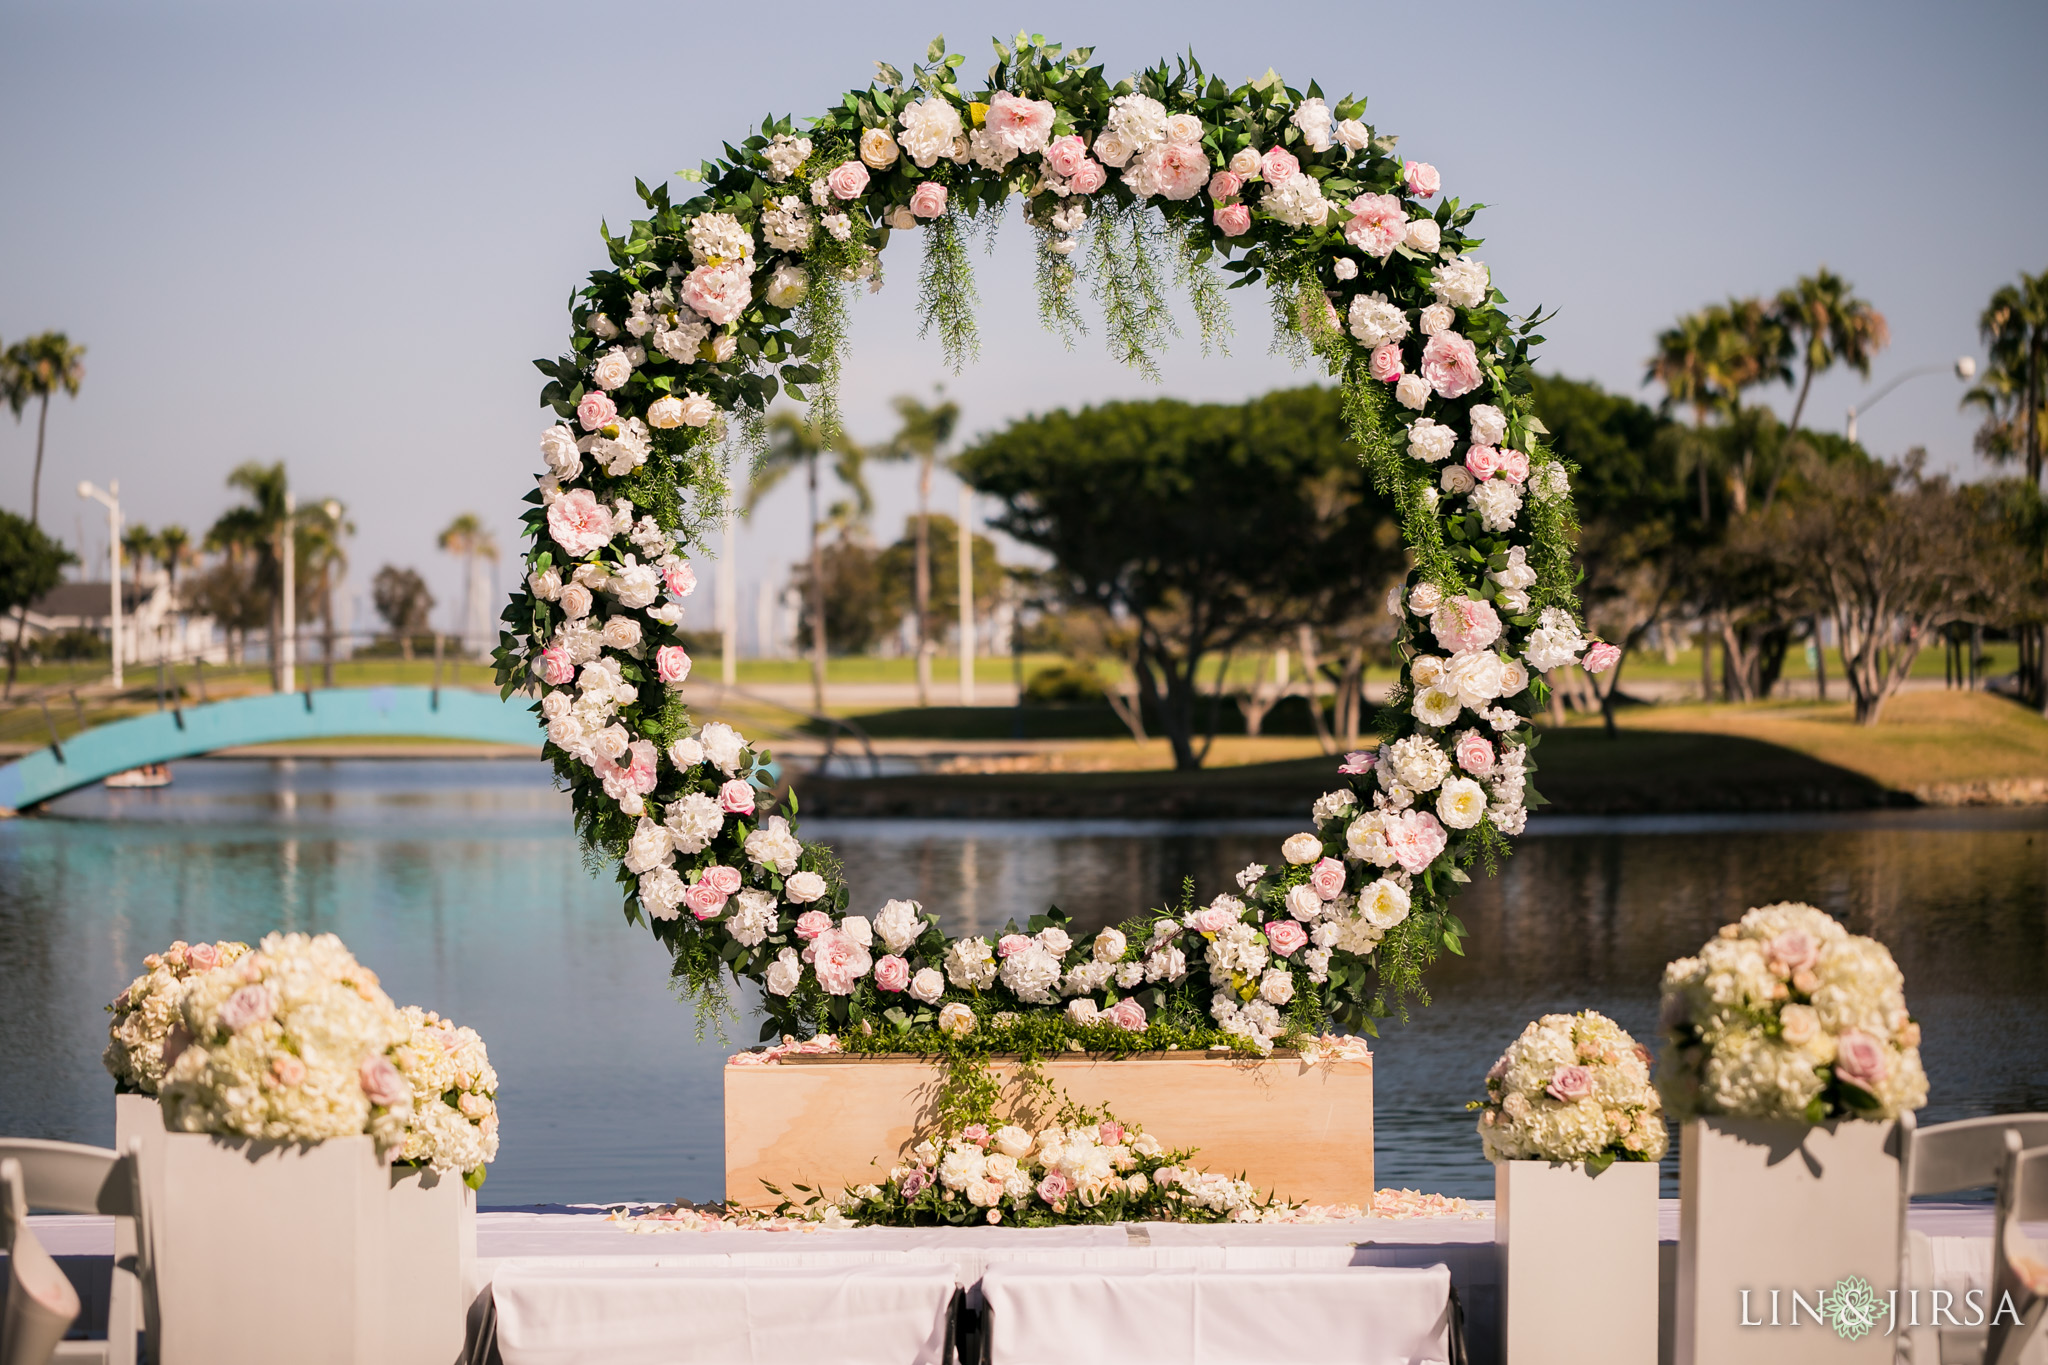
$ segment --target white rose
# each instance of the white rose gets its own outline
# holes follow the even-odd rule
[[[863,948],[872,947],[874,940],[874,929],[867,917],[851,915],[843,918],[838,925],[839,929]]]
[[[828,887],[823,877],[814,871],[804,870],[793,874],[785,881],[784,892],[786,899],[795,904],[807,904],[819,900],[826,894]]]
[[[1441,243],[1441,232],[1439,224],[1431,217],[1419,216],[1409,221],[1406,234],[1406,243],[1410,248],[1425,254],[1434,254],[1439,250]]]
[[[1448,465],[1442,472],[1440,484],[1444,492],[1454,495],[1463,495],[1469,493],[1476,486],[1477,480],[1464,465]]]
[[[1163,122],[1162,129],[1166,140],[1171,143],[1191,146],[1201,143],[1203,135],[1202,121],[1195,115],[1182,113],[1169,116]]]
[[[1100,1008],[1092,998],[1082,996],[1070,1000],[1066,1006],[1066,1014],[1071,1022],[1081,1025],[1090,1025],[1095,1023],[1100,1012]]]
[[[871,127],[862,132],[859,141],[859,158],[869,167],[876,170],[885,170],[895,164],[900,154],[898,144],[885,128]]]
[[[1495,406],[1487,404],[1478,404],[1471,408],[1469,414],[1471,438],[1473,445],[1498,446],[1506,435],[1506,417],[1502,410]]]
[[[541,451],[549,471],[558,479],[572,479],[580,472],[581,462],[575,434],[567,424],[557,423],[546,430],[541,439]]]
[[[631,650],[641,642],[642,630],[637,621],[625,616],[612,616],[605,621],[602,633],[603,642],[606,647],[623,651]]]
[[[1347,257],[1340,258],[1334,263],[1333,270],[1335,277],[1341,281],[1347,281],[1355,278],[1358,273],[1358,267],[1355,261]]]
[[[1425,406],[1432,392],[1430,385],[1420,374],[1412,373],[1403,376],[1395,386],[1395,396],[1402,405],[1410,409],[1419,410]]]
[[[1291,973],[1282,969],[1274,968],[1267,971],[1260,977],[1259,990],[1260,998],[1275,1006],[1285,1005],[1292,1000],[1295,990]]]
[[[785,878],[794,872],[797,860],[802,856],[802,845],[790,830],[786,818],[774,815],[762,826],[747,835],[743,847],[748,858],[757,865],[771,868]]]
[[[802,965],[795,948],[784,947],[774,962],[769,965],[765,974],[766,989],[771,993],[786,997],[792,993],[801,979]]]
[[[673,853],[673,842],[668,830],[650,820],[643,818],[638,822],[621,861],[627,870],[637,875],[646,873],[669,862]]]
[[[1248,147],[1235,153],[1229,161],[1229,168],[1232,173],[1247,179],[1260,174],[1261,156],[1257,149]]]
[[[956,1001],[943,1006],[939,1014],[938,1025],[942,1032],[959,1036],[972,1032],[976,1025],[976,1017],[971,1007],[964,1003]]]
[[[618,325],[605,314],[599,313],[591,316],[588,324],[592,333],[602,340],[612,340],[618,338],[620,331]]]
[[[1283,843],[1282,854],[1290,865],[1298,866],[1311,864],[1319,860],[1323,854],[1322,840],[1316,834],[1304,832],[1291,836]]]
[[[703,745],[696,738],[684,737],[678,739],[671,744],[668,751],[671,761],[677,768],[685,771],[702,763],[705,757]]]
[[[562,588],[558,601],[569,620],[580,620],[588,615],[592,606],[592,595],[582,584],[572,583]]]
[[[1336,141],[1350,151],[1361,151],[1368,145],[1370,138],[1369,128],[1356,118],[1343,120],[1336,125],[1335,134]]]
[[[1114,928],[1106,928],[1098,934],[1093,945],[1093,956],[1099,962],[1115,962],[1121,960],[1127,949],[1127,940],[1122,932]]]
[[[528,579],[529,588],[533,595],[542,599],[552,601],[558,598],[562,590],[562,581],[559,572],[552,567],[546,570],[529,574]]]
[[[1504,698],[1517,695],[1527,688],[1528,682],[1528,670],[1520,660],[1507,660],[1502,666],[1499,696]]]
[[[706,756],[711,763],[730,777],[736,773],[746,749],[745,739],[734,728],[721,722],[711,722],[702,727],[697,738],[702,745]]]
[[[1412,458],[1429,463],[1439,463],[1450,457],[1456,446],[1456,437],[1452,429],[1429,418],[1423,417],[1415,420],[1409,427],[1408,452]]]
[[[1410,681],[1416,689],[1433,687],[1443,679],[1447,661],[1438,655],[1419,655],[1410,664]],[[1442,600],[1441,592],[1430,584],[1420,584],[1411,596],[1410,605],[1415,614],[1426,615],[1433,613]]]
[[[907,991],[912,997],[925,1004],[937,1003],[945,989],[945,979],[938,970],[927,967],[915,972]]]
[[[646,420],[650,426],[659,429],[670,429],[683,425],[683,407],[682,400],[673,395],[665,395],[650,405],[647,411]]]
[[[718,413],[717,405],[701,393],[692,392],[685,395],[681,401],[681,419],[683,424],[695,427],[702,427],[708,424]]]
[[[1469,778],[1457,777],[1445,782],[1439,792],[1436,804],[1438,817],[1448,828],[1461,829],[1474,827],[1484,817],[1487,807],[1487,796],[1481,784]]]
[[[1291,917],[1304,922],[1312,922],[1323,914],[1324,903],[1313,887],[1306,883],[1289,888],[1285,901],[1286,907]]]
[[[780,308],[793,308],[807,293],[809,281],[807,271],[802,267],[789,262],[777,267],[771,276],[765,295],[767,303]]]
[[[622,387],[631,377],[633,366],[623,350],[615,349],[607,352],[597,361],[592,373],[593,380],[599,388],[609,391]]]
[[[1422,309],[1419,315],[1419,329],[1424,336],[1433,336],[1451,329],[1455,321],[1455,313],[1449,306],[1439,303],[1433,303]]]
[[[1456,721],[1460,712],[1460,704],[1455,694],[1439,688],[1424,688],[1416,694],[1411,710],[1415,717],[1423,724],[1438,728],[1450,726]]]

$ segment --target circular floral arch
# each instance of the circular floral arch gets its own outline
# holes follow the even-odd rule
[[[761,985],[771,1032],[835,1031],[857,1048],[1048,1050],[1073,1043],[1103,1051],[1224,1044],[1262,1049],[1336,1025],[1360,1030],[1419,988],[1420,971],[1464,933],[1448,902],[1474,862],[1489,867],[1526,820],[1543,673],[1610,654],[1583,637],[1574,616],[1569,469],[1545,448],[1527,395],[1533,320],[1511,321],[1469,234],[1475,207],[1442,194],[1435,168],[1394,155],[1395,140],[1363,122],[1365,101],[1294,90],[1273,75],[1232,89],[1186,60],[1111,85],[1089,53],[1019,36],[971,93],[940,39],[908,76],[889,66],[802,131],[778,119],[685,178],[701,186],[686,203],[641,184],[648,215],[606,241],[611,261],[573,298],[570,352],[546,362],[544,473],[529,496],[527,582],[505,612],[498,681],[534,694],[586,848],[618,864],[628,921],[648,923],[699,1006],[717,1006],[729,978]],[[1165,284],[1184,289],[1208,344],[1226,324],[1225,277],[1269,285],[1279,340],[1340,383],[1350,432],[1399,516],[1414,568],[1389,601],[1404,666],[1377,754],[1351,754],[1305,829],[1209,903],[1154,911],[1078,943],[1055,913],[999,939],[949,939],[914,901],[852,906],[832,851],[797,839],[793,795],[778,805],[761,773],[767,757],[726,724],[694,722],[679,690],[691,670],[678,630],[695,578],[685,554],[724,513],[727,440],[759,446],[764,410],[785,392],[831,431],[849,291],[903,238],[922,239],[921,310],[956,367],[976,351],[968,236],[992,230],[1015,195],[1036,238],[1039,304],[1047,324],[1072,336],[1085,284],[1113,353],[1144,370],[1172,325]]]

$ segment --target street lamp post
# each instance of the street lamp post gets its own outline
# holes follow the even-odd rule
[[[110,650],[112,662],[112,684],[117,691],[123,687],[123,658],[121,580],[121,545],[122,519],[118,497],[118,480],[110,480],[107,489],[102,491],[89,481],[81,481],[77,491],[81,498],[99,501],[107,508],[109,521],[110,603]]]
[[[1859,411],[1865,413],[1888,393],[1910,379],[1951,369],[1959,380],[1967,381],[1977,372],[1974,357],[1964,356],[1955,360],[1952,365],[1936,364],[1921,366],[1898,375],[1879,389],[1873,396],[1859,407],[1853,405],[1848,409],[1845,434],[1848,441],[1854,444],[1857,440]]]

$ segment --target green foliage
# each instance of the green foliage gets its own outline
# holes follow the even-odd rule
[[[76,558],[60,543],[17,514],[0,509],[0,613],[10,613],[50,592],[60,581],[63,567]]]
[[[938,329],[947,365],[957,374],[969,360],[979,359],[979,341],[975,318],[977,299],[972,267],[958,214],[950,213],[927,223],[924,230],[924,254],[920,285],[920,338],[927,336],[934,326]]]

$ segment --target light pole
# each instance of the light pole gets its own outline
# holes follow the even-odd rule
[[[1881,387],[1872,397],[1860,405],[1848,408],[1845,436],[1851,444],[1857,441],[1859,412],[1865,413],[1888,393],[1910,379],[1951,369],[1959,380],[1966,381],[1973,377],[1976,371],[1976,363],[1973,357],[1963,356],[1956,359],[1951,365],[1935,364],[1921,366],[1900,374]]]
[[[110,480],[107,490],[102,491],[89,481],[83,481],[77,486],[80,498],[99,501],[107,508],[109,521],[110,603],[110,638],[113,686],[118,691],[123,685],[121,575],[121,543],[122,519],[118,497],[118,480]]]

